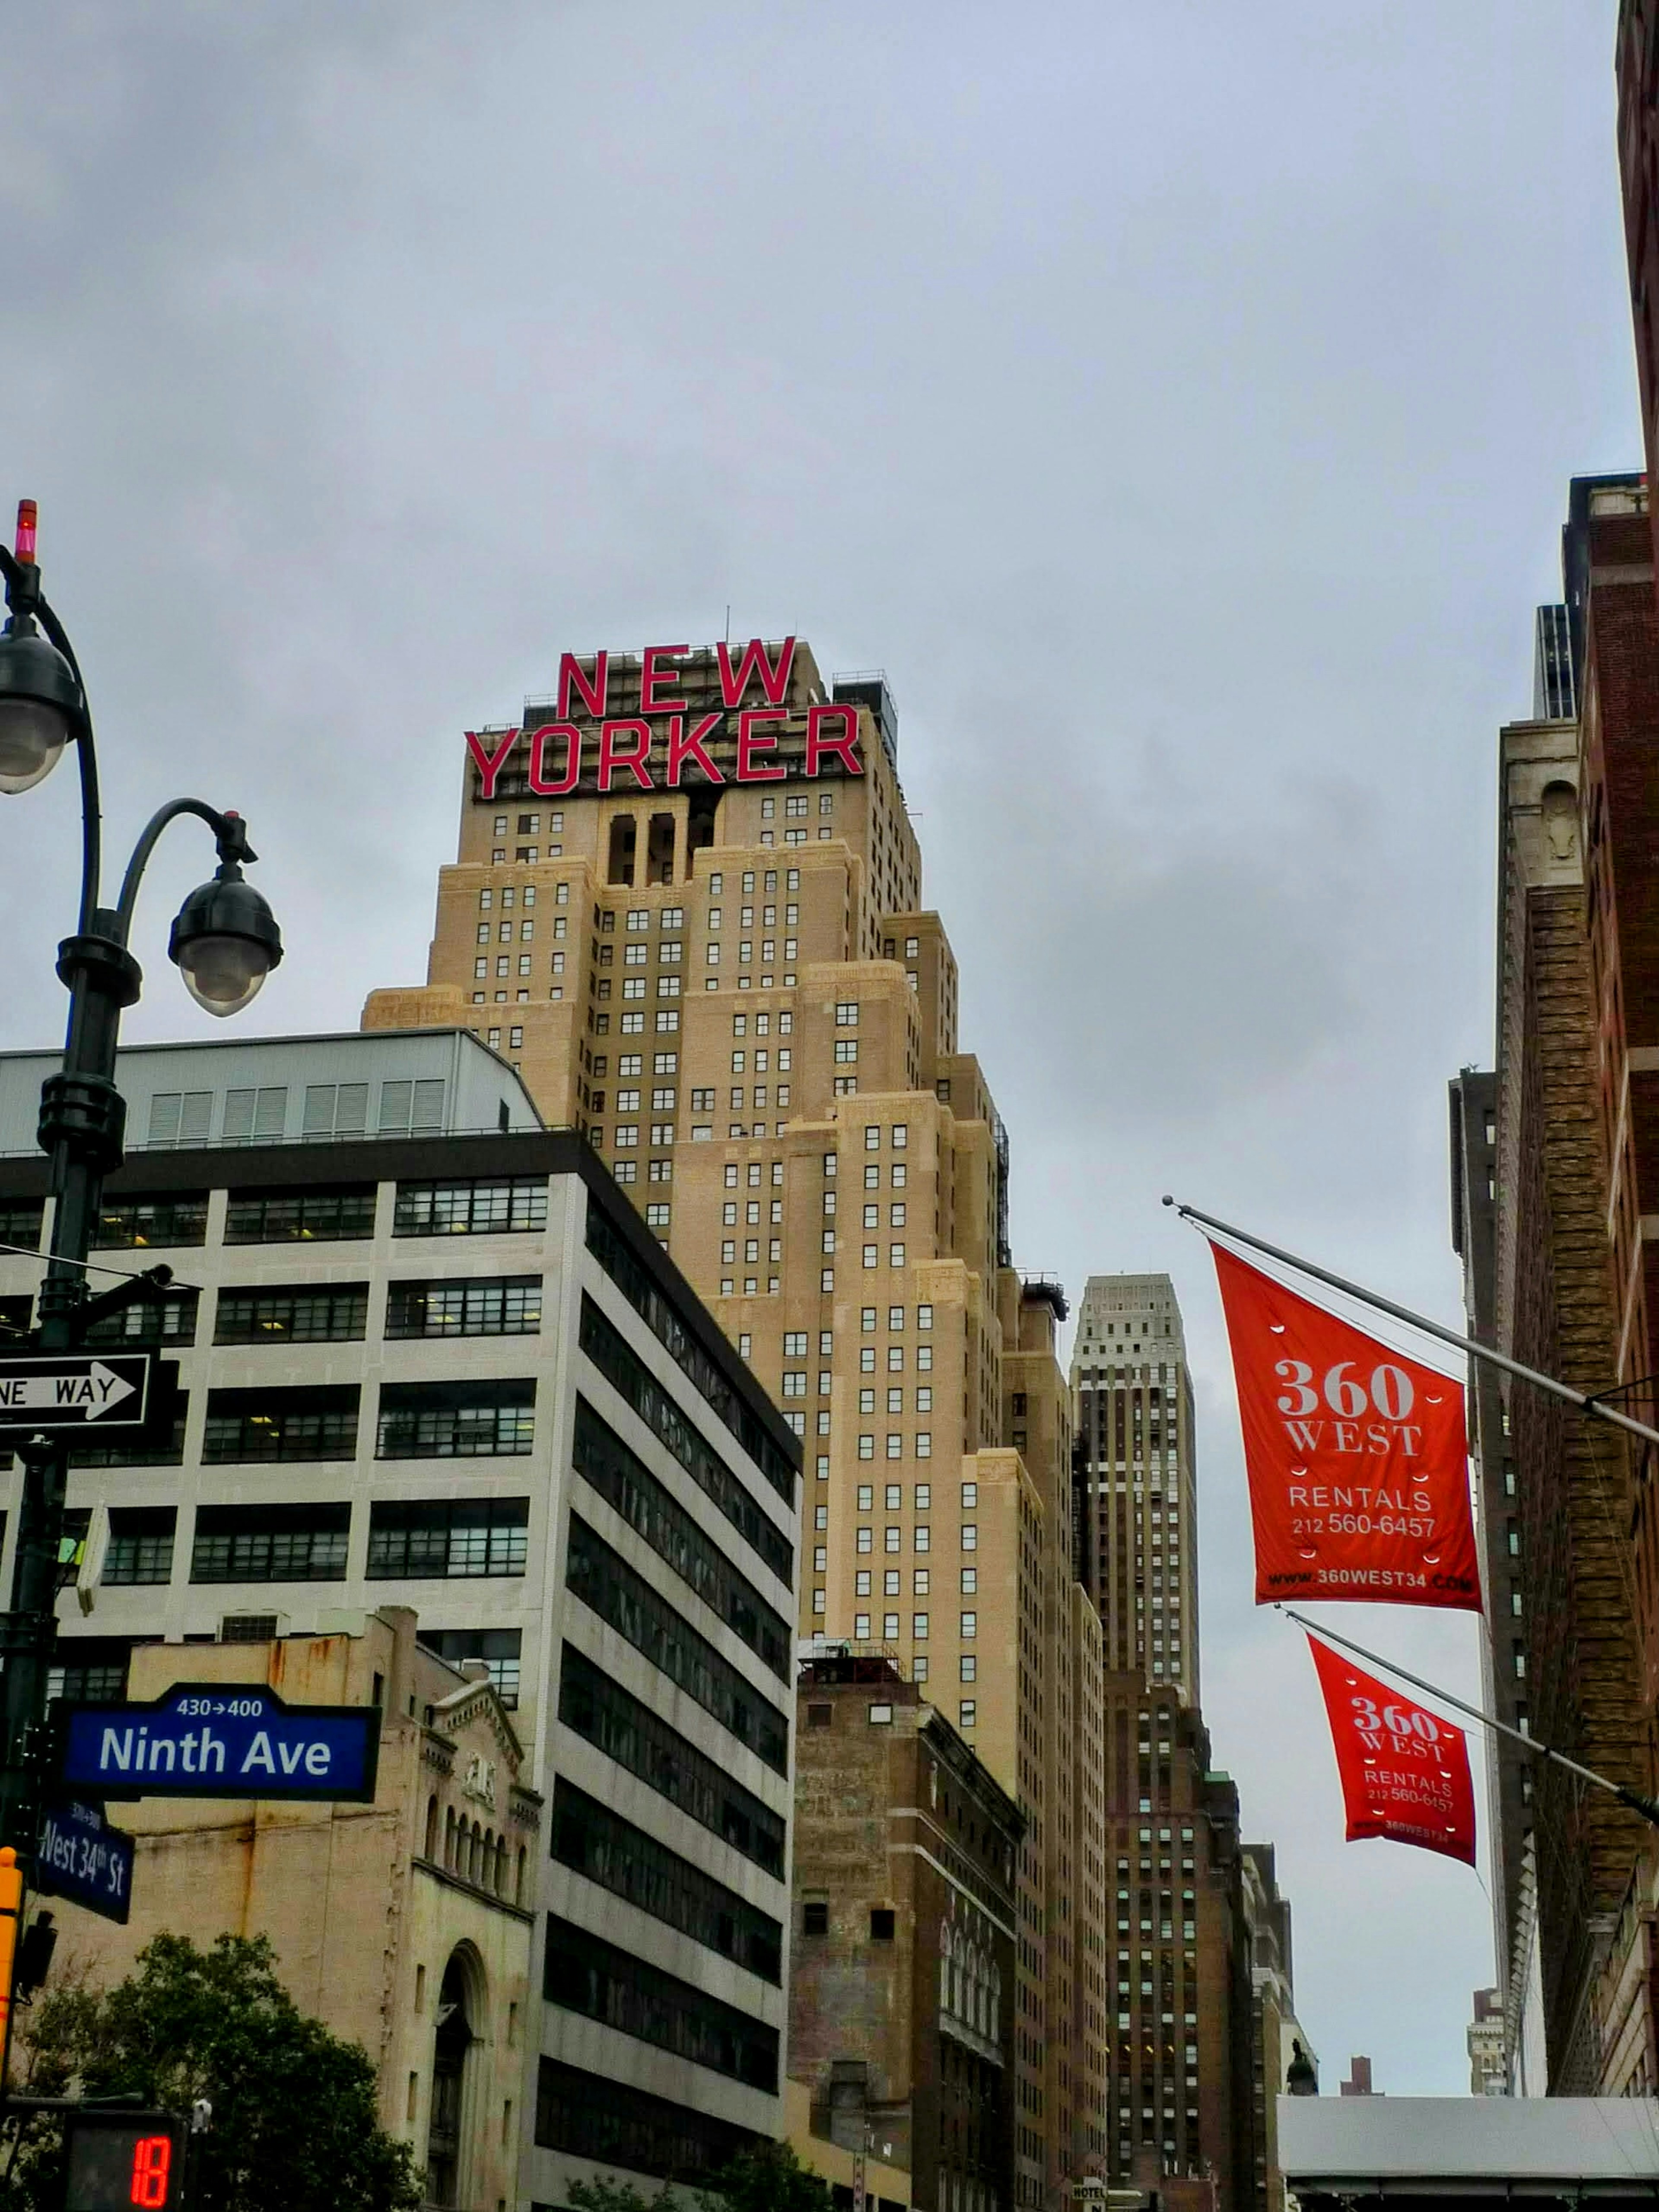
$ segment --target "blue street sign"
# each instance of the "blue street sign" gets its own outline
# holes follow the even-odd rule
[[[99,1808],[74,1799],[52,1805],[45,1814],[36,1859],[35,1886],[43,1892],[63,1896],[100,1915],[124,1924],[128,1921],[135,1850],[133,1836],[107,1826]]]
[[[64,1748],[59,1777],[65,1786],[101,1797],[172,1796],[370,1802],[374,1799],[381,1716],[378,1706],[291,1706],[265,1685],[177,1684],[161,1698],[148,1702],[70,1706],[64,1716]]]

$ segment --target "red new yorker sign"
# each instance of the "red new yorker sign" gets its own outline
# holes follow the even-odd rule
[[[1233,1359],[1252,1507],[1258,1603],[1310,1596],[1481,1610],[1480,1585],[1470,1508],[1462,1392],[1455,1382],[1395,1352],[1212,1243]]]
[[[1309,1640],[1325,1700],[1344,1795],[1348,1841],[1384,1836],[1475,1864],[1474,1806],[1466,1738],[1461,1730],[1340,1656],[1337,1652],[1310,1635]]]
[[[509,760],[524,776],[517,789],[538,797],[560,797],[579,791],[677,789],[697,781],[712,784],[765,782],[833,773],[860,776],[858,705],[847,701],[787,703],[797,641],[792,635],[769,650],[762,639],[751,639],[738,651],[722,641],[713,649],[720,707],[701,712],[681,686],[692,677],[691,648],[684,644],[649,647],[624,670],[613,669],[608,652],[594,653],[589,667],[568,652],[560,659],[556,718],[520,729],[465,733],[483,801],[493,800]]]

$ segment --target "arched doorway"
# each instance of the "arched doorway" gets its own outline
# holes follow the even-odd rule
[[[474,2022],[478,2012],[467,1959],[459,1949],[452,1954],[445,1970],[437,2008],[427,2151],[427,2202],[440,2207],[454,2207],[461,2204],[461,2160],[468,2057],[477,2033]]]

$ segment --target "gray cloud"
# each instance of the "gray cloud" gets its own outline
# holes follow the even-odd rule
[[[1235,1426],[1203,1251],[1155,1202],[1173,1186],[1449,1316],[1457,1304],[1444,1228],[1443,1078],[1489,1050],[1493,729],[1528,702],[1530,605],[1551,594],[1565,477],[1637,453],[1611,123],[1611,8],[1450,0],[1432,9],[1067,1],[1014,16],[985,1],[579,4],[68,0],[49,11],[7,8],[0,128],[6,371],[0,494],[40,496],[48,581],[76,636],[100,717],[112,836],[183,787],[247,811],[291,951],[258,1008],[263,1029],[352,1024],[368,988],[422,974],[436,866],[453,848],[459,731],[547,684],[562,647],[716,636],[722,626],[810,635],[827,666],[888,665],[931,887],[963,960],[964,1025],[1012,1129],[1020,1255],[1063,1273],[1169,1265],[1180,1283],[1202,1376],[1207,1710],[1253,1831],[1279,1838],[1308,2023],[1328,2062],[1368,2048],[1390,2091],[1461,2088],[1468,1989],[1492,1974],[1484,1905],[1467,1875],[1384,1845],[1341,1846],[1328,1761],[1295,1638],[1249,1608]],[[33,1045],[62,1022],[50,953],[71,915],[72,794],[56,784],[0,812],[0,1036]],[[202,1026],[166,970],[164,923],[208,855],[183,832],[158,860],[140,946],[153,976],[131,1035],[185,1035]],[[1468,1624],[1378,1621],[1389,1646],[1473,1680]]]

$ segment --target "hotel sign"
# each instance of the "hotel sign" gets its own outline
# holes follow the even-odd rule
[[[493,802],[505,771],[511,792],[554,799],[577,792],[644,791],[819,777],[826,772],[860,775],[858,706],[851,702],[787,704],[797,641],[790,636],[770,653],[764,641],[752,638],[738,652],[723,642],[714,648],[720,703],[713,708],[684,696],[689,645],[647,647],[639,660],[637,698],[616,699],[609,653],[597,652],[587,669],[571,653],[560,656],[556,718],[532,726],[465,733],[469,753],[480,777],[479,799]]]

